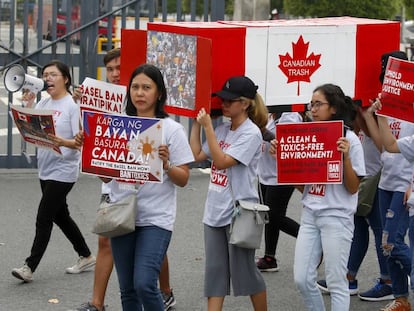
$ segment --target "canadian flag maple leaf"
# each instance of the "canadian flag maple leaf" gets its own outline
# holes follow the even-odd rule
[[[287,83],[298,82],[297,93],[298,97],[300,94],[300,81],[306,82],[310,82],[310,78],[315,71],[321,66],[319,62],[321,54],[316,55],[312,52],[309,56],[307,56],[308,52],[309,42],[305,43],[301,35],[296,43],[292,43],[293,57],[291,57],[288,52],[284,55],[279,55],[280,62],[279,67],[282,72],[286,75],[288,79]]]

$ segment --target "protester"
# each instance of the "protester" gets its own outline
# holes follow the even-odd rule
[[[405,238],[409,223],[409,216],[406,206],[406,191],[410,190],[413,174],[413,167],[412,163],[408,162],[405,157],[411,160],[408,155],[408,151],[403,146],[407,141],[411,143],[411,139],[414,134],[414,127],[412,124],[396,119],[378,116],[378,126],[375,122],[373,115],[373,111],[382,107],[378,98],[364,115],[370,132],[377,132],[377,138],[383,143],[385,150],[382,155],[383,167],[379,184],[379,199],[383,228],[382,247],[384,254],[387,258],[388,266],[392,282],[392,291],[395,299],[381,310],[384,311],[406,311],[411,310],[411,305],[408,299],[409,294],[408,285],[408,277],[411,272],[411,253],[409,248],[405,242]],[[397,137],[401,144],[394,143]],[[404,150],[404,155],[395,152]]]
[[[254,310],[267,310],[266,285],[255,263],[255,250],[244,248],[229,244],[229,232],[233,209],[233,200],[245,199],[254,202],[258,202],[258,194],[255,182],[258,172],[258,164],[261,153],[262,134],[260,129],[264,130],[267,122],[267,110],[262,98],[257,92],[258,87],[246,76],[236,76],[227,80],[221,91],[212,94],[222,99],[222,111],[224,116],[230,118],[230,122],[224,122],[214,130],[210,116],[203,107],[198,113],[197,118],[192,127],[190,137],[190,144],[196,161],[200,162],[208,159],[212,160],[210,185],[208,190],[203,219],[204,229],[205,257],[206,255],[204,294],[208,299],[208,310],[222,310],[225,296],[230,294],[230,280],[234,296],[250,296]],[[202,144],[200,137],[201,125],[204,129],[207,141]]]
[[[326,280],[331,294],[331,309],[336,311],[349,310],[350,300],[347,280],[345,276],[347,271],[347,264],[352,240],[354,225],[353,218],[357,205],[357,194],[360,178],[365,175],[362,146],[358,138],[352,130],[352,121],[355,115],[351,98],[345,95],[339,86],[331,84],[324,84],[314,90],[309,107],[313,121],[343,120],[345,125],[345,136],[337,139],[337,150],[343,154],[343,180],[342,184],[305,185],[303,189],[302,203],[304,204],[299,232],[296,243],[294,266],[294,280],[301,294],[307,309],[321,311],[325,310],[324,302],[321,293],[316,285],[317,270],[322,254],[324,255]],[[277,140],[272,140],[270,152],[275,154],[277,146]]]
[[[390,277],[387,262],[382,250],[382,225],[379,204],[377,182],[374,189],[363,189],[358,191],[372,191],[375,193],[370,213],[365,216],[356,214],[354,217],[355,228],[348,263],[348,267],[347,278],[349,282],[349,287],[350,295],[358,295],[360,299],[368,301],[380,301],[393,299]],[[379,142],[377,145],[371,137],[363,116],[366,107],[362,107],[358,106],[354,129],[359,135],[364,152],[364,160],[366,168],[366,176],[378,180],[375,176],[380,173],[382,167],[381,156],[382,146]],[[357,274],[368,249],[369,241],[369,227],[371,227],[375,240],[376,253],[380,271],[380,275],[373,287],[365,292],[359,293]],[[325,292],[330,292],[326,284],[326,280],[319,280],[317,284],[320,289]],[[364,194],[359,192],[359,196]]]
[[[265,226],[265,251],[264,256],[257,261],[257,266],[261,272],[275,272],[280,269],[275,256],[280,230],[296,238],[299,230],[299,224],[294,220],[286,216],[287,209],[290,198],[294,190],[294,185],[277,185],[277,169],[275,157],[269,153],[270,142],[264,139],[262,149],[262,155],[259,162],[259,185],[262,196],[262,203],[269,206],[269,221]],[[282,114],[270,113],[266,128],[274,139],[275,127],[278,122],[303,122],[303,117],[298,113],[284,113]]]
[[[98,249],[96,259],[96,263],[94,275],[93,292],[91,301],[84,303],[75,310],[82,311],[105,311],[104,301],[107,287],[113,267],[113,261],[110,244],[110,239],[103,236],[98,236]],[[120,48],[115,48],[109,51],[108,51],[103,60],[106,72],[106,77],[109,83],[116,84],[120,84]],[[101,201],[109,200],[109,195],[110,189],[109,184],[102,183],[101,194]],[[81,92],[79,87],[74,93],[75,100],[81,97]]]
[[[79,130],[79,109],[73,100],[69,90],[71,83],[71,78],[68,66],[59,61],[52,61],[42,68],[42,77],[48,84],[47,92],[51,98],[41,99],[34,109],[45,110],[52,110],[54,119],[56,136],[50,136],[53,141],[60,149],[62,156],[50,150],[39,148],[37,153],[39,177],[42,194],[36,218],[36,231],[31,250],[30,256],[26,258],[25,263],[21,268],[12,269],[13,276],[26,282],[31,282],[34,274],[47,248],[51,235],[53,223],[57,225],[72,244],[75,251],[80,255],[76,264],[66,269],[67,273],[77,274],[95,265],[95,258],[91,253],[79,228],[70,215],[67,203],[67,196],[77,180],[79,173],[80,152],[77,148],[74,137]]]
[[[98,236],[98,250],[96,258],[96,262],[94,278],[93,293],[91,301],[84,303],[76,309],[79,311],[105,311],[105,307],[104,303],[106,291],[109,280],[113,267],[113,261],[110,244],[110,239],[103,236]],[[108,82],[114,84],[120,84],[121,51],[120,48],[114,48],[106,53],[103,60],[106,71],[106,77]],[[161,269],[159,282],[161,291],[163,297],[165,310],[167,310],[176,304],[175,298],[171,289],[169,279],[169,272],[168,259],[166,255]],[[102,182],[101,201],[109,200],[110,184]],[[76,95],[77,99],[81,97],[80,89],[77,89]]]
[[[111,247],[120,287],[122,306],[124,311],[150,310],[157,311],[165,310],[163,300],[157,285],[157,281],[161,268],[171,237],[176,214],[176,186],[184,187],[187,183],[189,176],[189,169],[188,164],[194,160],[191,151],[183,126],[171,119],[164,110],[167,95],[162,73],[153,65],[144,64],[134,70],[129,81],[126,108],[126,115],[150,118],[159,118],[163,119],[164,144],[159,147],[158,154],[163,163],[164,174],[162,183],[144,183],[137,186],[138,209],[135,232],[111,239]],[[110,185],[111,189],[110,196],[111,202],[120,199],[129,191],[124,183],[114,180]]]

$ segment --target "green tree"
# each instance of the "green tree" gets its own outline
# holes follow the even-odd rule
[[[192,0],[182,0],[182,8],[183,14],[191,14],[191,6]],[[234,0],[225,0],[225,14],[233,15],[234,5]],[[199,16],[203,15],[204,11],[204,1],[198,0],[196,2],[196,15]],[[169,0],[169,2],[174,2],[174,11],[175,13],[176,4],[176,0]]]
[[[414,0],[405,0],[403,1],[405,8],[406,19],[414,19]]]
[[[191,14],[191,0],[182,0],[182,5],[183,13],[187,14]],[[196,1],[196,14],[197,16],[201,16],[203,14],[204,6],[204,1]]]
[[[287,14],[295,16],[314,17],[346,16],[382,19],[394,19],[396,15],[400,13],[400,0],[364,0],[366,1],[357,0],[284,0],[284,9]]]

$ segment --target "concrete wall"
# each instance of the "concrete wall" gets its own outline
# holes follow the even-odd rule
[[[266,20],[269,18],[270,6],[270,0],[235,0],[234,7],[233,20]]]

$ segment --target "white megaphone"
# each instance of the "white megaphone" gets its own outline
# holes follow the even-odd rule
[[[22,89],[27,89],[33,93],[37,93],[47,89],[47,83],[43,79],[39,78],[26,74],[24,68],[20,65],[16,64],[9,67],[4,73],[4,84],[6,89],[10,92],[16,92]]]

